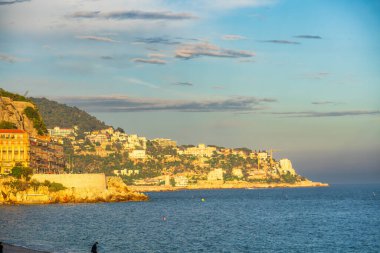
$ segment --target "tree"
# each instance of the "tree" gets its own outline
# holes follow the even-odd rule
[[[19,166],[15,166],[12,170],[10,175],[18,179],[24,178],[28,181],[33,173],[33,169],[28,167]]]
[[[17,128],[16,124],[15,124],[11,122],[5,121],[1,121],[0,124],[0,129],[17,129]]]

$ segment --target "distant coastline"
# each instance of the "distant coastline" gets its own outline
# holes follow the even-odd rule
[[[321,187],[329,187],[328,183],[315,182],[309,181],[304,181],[293,183],[255,183],[240,181],[233,181],[222,184],[213,184],[193,185],[189,185],[185,187],[161,186],[140,186],[130,185],[127,187],[133,191],[140,192],[167,192],[171,191],[194,190],[206,190],[229,189],[260,189],[283,188],[298,188]]]

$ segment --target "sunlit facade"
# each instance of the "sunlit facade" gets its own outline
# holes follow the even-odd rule
[[[18,164],[27,167],[29,164],[29,138],[28,133],[22,130],[14,129],[0,129],[0,174],[7,174],[11,172],[12,168]]]

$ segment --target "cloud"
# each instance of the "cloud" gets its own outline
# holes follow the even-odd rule
[[[156,85],[139,79],[135,78],[127,78],[122,80],[126,82],[129,84],[137,85],[146,87],[150,88],[157,89],[160,87]]]
[[[152,53],[147,55],[149,56],[147,57],[154,58],[166,58],[167,56],[163,54],[157,53]]]
[[[294,38],[309,39],[322,39],[322,37],[314,35],[296,35],[298,36],[294,36]]]
[[[153,64],[157,64],[162,65],[167,63],[167,61],[161,59],[155,58],[135,58],[131,60],[134,62],[142,63]]]
[[[0,61],[11,63],[21,62],[25,62],[30,61],[30,59],[18,58],[14,56],[9,55],[0,53]]]
[[[173,85],[180,86],[194,86],[194,84],[189,82],[175,82],[177,83],[173,83]]]
[[[331,101],[314,101],[316,102],[312,102],[312,104],[317,105],[338,105],[342,103],[339,103]]]
[[[295,41],[281,40],[263,40],[265,41],[261,41],[259,42],[267,43],[282,44],[292,44],[297,45],[302,43],[300,43]]]
[[[77,39],[88,40],[103,42],[112,43],[117,43],[120,42],[107,37],[91,36],[76,36]]]
[[[138,38],[135,42],[139,43],[152,44],[160,44],[173,45],[180,44],[180,42],[176,41],[173,40],[166,37],[152,37],[148,38]]]
[[[178,58],[187,59],[191,59],[197,57],[206,56],[211,57],[232,58],[236,58],[251,57],[255,54],[249,51],[234,50],[221,48],[215,45],[208,43],[199,43],[197,44],[184,44],[177,48],[175,56]]]
[[[29,0],[0,0],[0,6],[3,5],[9,5],[17,3],[26,2],[31,1]]]
[[[305,78],[309,79],[320,80],[328,77],[331,74],[328,72],[319,72],[315,73],[309,73],[304,75],[305,77]]]
[[[98,11],[86,12],[87,11],[76,12],[68,16],[72,18],[96,19],[104,19],[125,20],[130,19],[137,20],[135,19],[146,20],[182,20],[195,19],[196,17],[189,13],[176,13],[168,11],[148,11],[130,10],[125,11],[103,12]]]
[[[264,103],[272,103],[277,101],[274,99],[268,98],[246,97],[234,97],[219,99],[197,100],[176,100],[148,98],[134,98],[126,96],[100,96],[98,97],[65,97],[55,98],[56,100],[75,106],[79,107],[92,112],[131,112],[154,111],[168,111],[191,112],[243,112],[245,111],[250,112],[263,109],[259,106]]]
[[[223,35],[222,38],[224,40],[244,40],[248,38],[245,37],[240,35],[236,35],[230,34],[228,35]]]
[[[106,60],[111,60],[114,58],[111,56],[101,56],[101,59]]]
[[[341,111],[321,112],[311,111],[291,112],[274,112],[271,114],[282,115],[292,117],[333,117],[354,116],[366,116],[364,115],[371,116],[379,116],[380,114],[380,110],[354,110],[352,111]]]

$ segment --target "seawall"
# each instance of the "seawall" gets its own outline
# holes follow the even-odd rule
[[[106,190],[107,186],[105,174],[103,172],[98,174],[34,174],[32,177],[32,181],[33,179],[40,182],[44,182],[46,180],[53,182],[60,183],[66,187],[70,188],[74,187],[78,189],[85,189],[102,190],[100,191]]]

